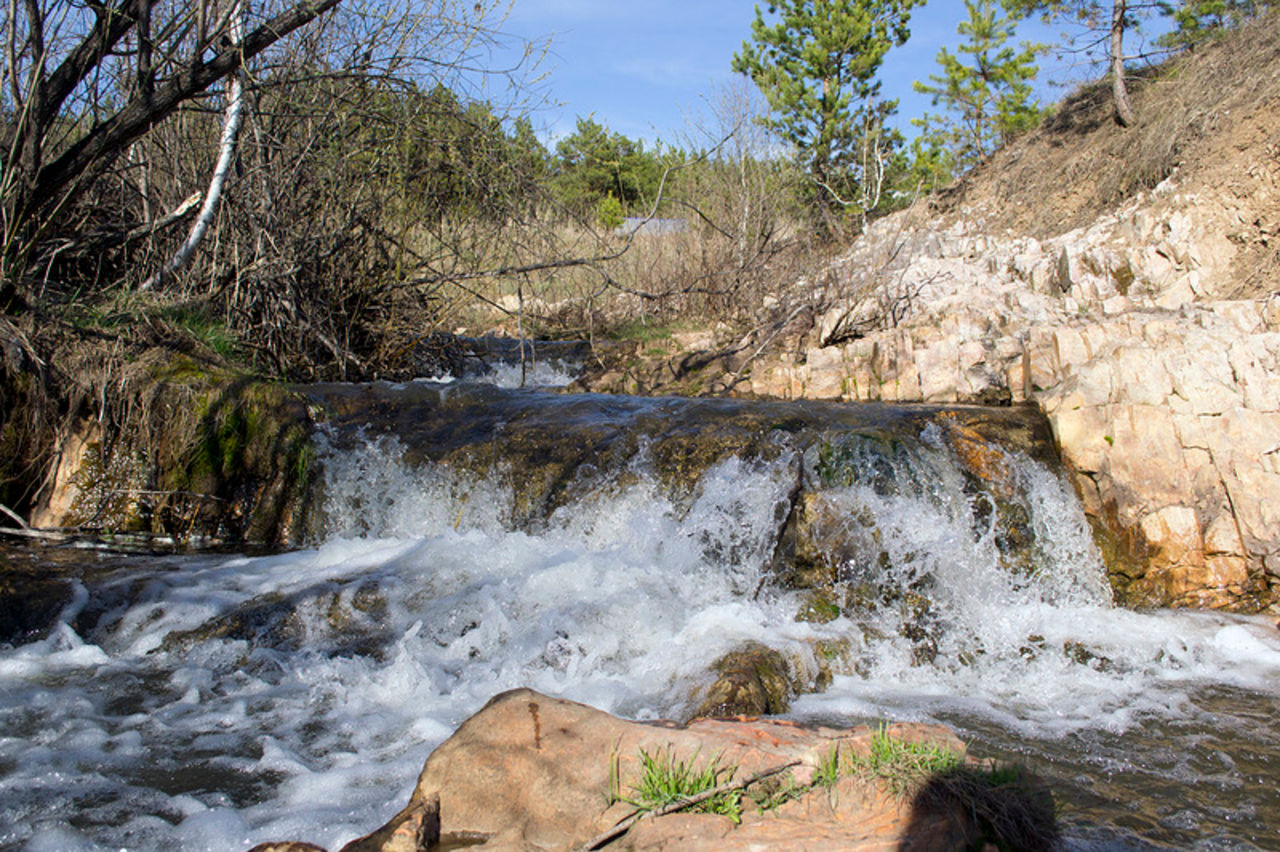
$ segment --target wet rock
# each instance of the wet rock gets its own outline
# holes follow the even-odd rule
[[[33,527],[70,528],[92,533],[138,533],[191,543],[240,542],[271,545],[300,542],[311,530],[314,484],[311,414],[299,394],[281,385],[251,380],[179,358],[155,369],[136,389],[138,400],[128,421],[108,436],[102,433],[96,420],[78,422],[63,438],[48,494],[32,515]]]
[[[59,614],[72,598],[72,586],[66,579],[34,576],[26,572],[17,573],[7,570],[7,566],[0,565],[0,645],[7,644],[18,645],[44,638],[56,622]]]
[[[750,644],[719,659],[712,667],[719,677],[707,690],[706,696],[694,716],[710,718],[746,716],[776,715],[788,712],[792,696],[797,692],[787,659],[779,652],[757,643]]]
[[[289,595],[273,594],[261,595],[193,629],[168,633],[162,645],[169,652],[184,651],[207,641],[219,639],[241,640],[255,647],[290,650],[306,647],[332,655],[353,655],[380,658],[390,637],[384,631],[387,602],[374,583],[361,583],[351,590],[332,583],[320,583]]]
[[[381,828],[342,847],[341,852],[414,852],[439,849],[441,840],[440,800],[438,795],[433,795],[421,802],[414,802]],[[455,844],[459,843],[460,837],[449,838]]]
[[[473,478],[499,473],[507,478],[512,497],[503,518],[519,528],[538,524],[568,502],[595,488],[609,488],[645,472],[654,474],[677,504],[688,502],[706,470],[733,456],[748,462],[797,455],[836,439],[875,446],[848,451],[872,462],[883,454],[887,462],[909,453],[927,427],[966,429],[979,441],[1007,441],[1034,458],[1052,463],[1057,454],[1046,424],[1030,409],[932,408],[887,405],[851,407],[833,404],[674,398],[648,398],[501,390],[476,386],[439,387],[418,383],[406,386],[370,385],[318,385],[305,389],[314,406],[326,412],[327,427],[339,449],[356,448],[380,433],[395,436],[404,446],[406,464],[434,463]],[[893,473],[886,470],[882,478],[887,484]]]

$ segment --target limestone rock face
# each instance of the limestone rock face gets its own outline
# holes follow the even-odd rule
[[[1113,576],[1122,601],[1135,604],[1219,607],[1250,611],[1276,605],[1280,588],[1280,322],[1280,294],[1239,299],[1230,272],[1239,241],[1228,239],[1239,216],[1226,201],[1179,193],[1169,181],[1090,226],[1049,239],[985,235],[976,217],[945,228],[909,210],[871,225],[849,254],[834,264],[815,298],[824,304],[801,357],[782,356],[755,364],[749,391],[762,396],[938,402],[1034,402],[1047,414],[1095,528],[1121,545],[1127,567]]]
[[[865,753],[875,732],[865,727],[846,730],[801,728],[792,723],[768,720],[698,720],[687,726],[628,722],[584,705],[521,689],[498,695],[428,758],[408,807],[383,828],[347,846],[345,852],[399,852],[464,842],[484,850],[566,850],[587,848],[635,809],[624,802],[609,803],[611,789],[626,796],[638,780],[641,752],[733,768],[735,781],[779,769],[767,778],[772,792],[804,786],[808,794],[776,797],[774,805],[762,810],[744,797],[740,823],[717,814],[681,812],[643,818],[602,848],[640,850],[956,850],[973,848],[982,836],[971,815],[983,809],[943,796],[893,794],[879,782],[846,774],[833,789],[807,788],[823,760],[837,747],[842,754]],[[905,724],[892,726],[888,733],[907,742],[935,744],[963,756],[965,746],[943,727]],[[1054,837],[1051,818],[1042,842]]]

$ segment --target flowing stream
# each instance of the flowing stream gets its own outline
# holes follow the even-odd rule
[[[946,419],[898,409],[830,405],[581,397],[421,383],[316,391],[330,402],[372,392],[383,408],[403,399],[406,410],[378,427],[361,423],[354,405],[334,416],[322,435],[323,525],[313,546],[287,553],[162,556],[26,551],[19,558],[84,562],[71,598],[43,637],[0,647],[0,849],[242,849],[265,840],[300,839],[334,848],[380,825],[404,804],[428,753],[498,691],[524,685],[635,718],[684,718],[695,710],[715,659],[751,640],[782,651],[809,692],[795,699],[790,718],[843,725],[878,719],[935,720],[954,725],[980,755],[1018,759],[1051,780],[1071,849],[1277,849],[1280,820],[1280,634],[1268,619],[1195,612],[1133,612],[1115,607],[1080,508],[1062,475],[1024,451],[986,450],[999,475],[985,482],[948,437]],[[802,562],[827,581],[824,594],[779,578]],[[796,543],[796,505],[804,506],[803,540]]]

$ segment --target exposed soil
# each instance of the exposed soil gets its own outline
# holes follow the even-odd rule
[[[1280,51],[1280,13],[1273,12],[1226,38],[1203,46],[1134,76],[1130,86],[1139,122],[1132,128],[1121,128],[1111,118],[1110,85],[1105,81],[1086,86],[1065,99],[1043,126],[998,153],[961,183],[941,193],[932,206],[948,223],[968,218],[990,233],[1010,231],[1042,238],[1085,226],[1127,200],[1173,176],[1180,193],[1221,196],[1236,218],[1230,238],[1243,248],[1233,267],[1233,286],[1219,290],[1236,297],[1253,297],[1275,288],[1280,269]]]

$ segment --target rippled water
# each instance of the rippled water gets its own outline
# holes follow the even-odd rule
[[[938,719],[957,726],[984,755],[1017,757],[1054,781],[1072,848],[1278,848],[1271,826],[1280,825],[1277,779],[1280,638],[1267,620],[1200,613],[1132,612],[1114,608],[1078,505],[1059,477],[1024,458],[1010,459],[1018,474],[1015,499],[1035,540],[1014,568],[993,521],[994,497],[971,486],[935,435],[923,434],[895,456],[845,454],[847,476],[821,491],[815,515],[835,525],[830,563],[849,590],[876,590],[871,601],[825,624],[797,621],[805,596],[765,584],[799,465],[812,474],[828,463],[811,448],[784,447],[762,459],[727,458],[703,473],[690,492],[663,486],[642,451],[622,470],[579,474],[575,498],[535,523],[515,524],[510,472],[480,477],[420,461],[389,436],[325,458],[328,531],[317,548],[266,556],[109,557],[80,586],[47,638],[0,650],[0,847],[40,849],[236,849],[269,839],[305,839],[334,848],[382,823],[402,806],[429,751],[497,691],[524,685],[640,719],[691,713],[713,660],[749,639],[780,649],[815,679],[822,664],[833,667],[831,686],[797,701],[792,715],[799,720]]]

